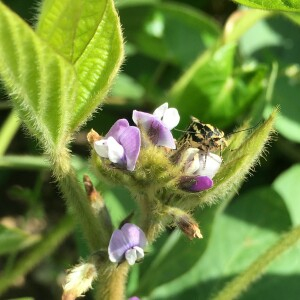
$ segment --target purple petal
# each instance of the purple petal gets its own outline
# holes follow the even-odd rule
[[[147,113],[146,113],[139,111],[134,110],[133,113],[132,118],[134,122],[137,126],[141,126],[142,127],[147,131],[149,130],[151,126],[153,121],[158,119],[151,114]]]
[[[171,131],[167,128],[159,121],[156,121],[160,123],[158,127],[158,123],[154,122],[153,121],[153,126],[151,129],[153,128],[153,132],[155,132],[155,136],[154,134],[152,138],[151,136],[151,140],[153,139],[157,141],[153,143],[157,144],[155,145],[167,147],[171,149],[176,149],[176,147]]]
[[[183,176],[180,181],[180,185],[182,189],[188,190],[192,192],[198,192],[211,188],[213,185],[213,180],[206,176]]]
[[[140,151],[141,144],[141,140],[140,131],[137,127],[133,126],[129,126],[131,127],[126,128],[120,136],[120,143],[123,147],[124,148],[127,166],[127,170],[132,171],[135,169],[135,165]]]
[[[138,246],[142,248],[146,247],[147,241],[146,237],[144,233],[139,227],[134,224],[128,223],[127,223],[122,226],[121,230],[129,242],[130,244],[130,248],[135,247],[133,246]]]
[[[131,297],[127,300],[139,300],[141,299],[135,296],[133,297]]]
[[[111,136],[114,137],[117,142],[119,142],[120,135],[124,132],[125,129],[129,127],[129,124],[127,120],[125,119],[118,119],[113,125],[108,132],[105,137],[106,139]]]
[[[151,114],[146,113],[134,110],[133,115],[133,121],[139,126],[140,126],[145,129],[150,138],[154,145],[163,146],[173,149],[176,149],[175,143],[171,132],[163,123],[163,122]]]
[[[125,253],[127,250],[131,248],[131,246],[127,238],[121,230],[117,229],[113,233],[110,240],[108,249],[109,259],[113,262],[121,262],[124,258]]]

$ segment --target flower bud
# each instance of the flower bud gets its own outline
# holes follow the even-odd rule
[[[191,239],[196,238],[203,238],[197,223],[189,214],[182,210],[178,208],[170,206],[166,208],[166,213],[171,216],[174,220],[174,221],[180,230]]]
[[[66,282],[63,287],[63,293],[62,300],[73,300],[79,297],[84,295],[84,293],[90,289],[93,281],[97,278],[97,273],[96,266],[91,263],[82,262],[74,267],[68,271],[66,278]]]
[[[87,139],[90,145],[93,146],[95,142],[101,140],[102,137],[94,130],[92,128],[89,133],[87,135]]]
[[[177,218],[176,222],[178,227],[189,239],[198,238],[203,238],[197,223],[192,217],[187,214],[182,214],[181,216]]]
[[[180,184],[179,184],[181,189],[190,191],[191,192],[198,192],[211,188],[213,185],[213,181],[207,176],[182,176],[180,179]]]

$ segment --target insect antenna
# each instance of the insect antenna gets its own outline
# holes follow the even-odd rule
[[[173,130],[184,133],[196,133],[194,131],[182,130],[174,128]]]
[[[252,127],[236,131],[234,131],[228,134],[227,137],[229,137],[234,134],[245,131],[250,131],[256,128],[261,124],[263,123],[263,120],[260,120],[257,124]]]

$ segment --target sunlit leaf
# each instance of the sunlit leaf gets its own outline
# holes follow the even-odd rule
[[[178,108],[182,114],[181,122],[182,126],[186,126],[190,122],[189,117],[191,114],[199,119],[203,122],[213,124],[221,128],[231,123],[246,110],[249,105],[256,101],[263,89],[263,81],[266,71],[264,67],[255,65],[247,65],[240,67],[236,67],[234,61],[236,50],[236,44],[226,44],[214,51],[208,51],[197,60],[179,79],[173,86],[170,91],[169,97],[172,104]]]
[[[37,27],[37,32],[40,37],[46,41],[60,54],[73,65],[78,81],[78,88],[75,102],[72,107],[71,126],[73,131],[81,124],[86,121],[87,118],[101,102],[109,89],[112,81],[118,71],[123,58],[123,44],[119,19],[114,7],[114,1],[110,0],[105,0],[101,1],[97,0],[87,1],[83,0],[71,1],[48,0],[43,2],[40,18]]]
[[[147,55],[159,60],[177,65],[183,68],[189,66],[198,55],[206,49],[214,45],[220,33],[220,29],[216,23],[201,12],[193,10],[188,7],[178,3],[168,3],[148,4],[137,3],[134,5],[120,8],[120,13],[123,25],[125,26],[126,38],[136,46],[138,50]]]
[[[7,7],[0,3],[0,75],[6,87],[11,94],[13,102],[19,116],[25,123],[32,133],[42,142],[46,149],[48,148],[52,149],[54,145],[63,145],[70,139],[69,125],[71,109],[75,99],[75,73],[72,66],[50,48],[40,39],[35,34],[30,27],[16,15],[10,11]]]

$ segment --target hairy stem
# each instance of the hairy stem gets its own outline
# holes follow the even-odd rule
[[[246,270],[240,275],[235,278],[224,287],[216,296],[211,299],[215,300],[230,300],[237,299],[244,291],[248,289],[250,285],[258,279],[269,265],[272,262],[280,255],[300,240],[300,226],[297,226],[287,233],[272,247],[268,250],[261,256]]]
[[[74,225],[73,219],[68,215],[63,218],[55,228],[32,249],[32,251],[26,254],[16,262],[13,269],[11,269],[0,277],[0,294],[3,294],[16,280],[18,278],[25,275],[29,271],[33,268],[42,260],[54,251],[67,236],[73,231]]]
[[[111,269],[111,263],[107,270],[101,270],[100,268],[99,272],[100,276],[99,275],[98,282],[96,300],[121,300],[125,299],[126,290],[125,289],[126,282],[129,269],[129,265],[125,262],[113,269]]]
[[[68,208],[70,208],[75,217],[75,219],[79,224],[88,243],[92,251],[96,251],[107,247],[110,238],[109,233],[101,224],[102,224],[93,211],[91,206],[87,198],[86,192],[84,191],[83,186],[77,179],[75,171],[71,166],[71,162],[68,153],[65,153],[65,155],[59,156],[59,159],[54,159],[54,173],[67,204]]]

